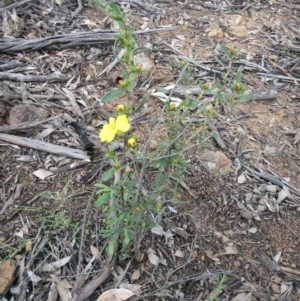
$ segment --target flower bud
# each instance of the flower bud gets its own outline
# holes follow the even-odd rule
[[[125,106],[123,104],[119,104],[117,107],[117,111],[121,113],[123,113],[125,110]]]
[[[128,139],[127,144],[129,147],[134,148],[135,147],[137,143],[135,138],[131,137],[133,138]]]

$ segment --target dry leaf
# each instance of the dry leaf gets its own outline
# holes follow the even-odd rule
[[[282,190],[278,193],[278,197],[277,201],[280,203],[282,201],[287,197],[291,197],[288,187],[284,186]]]
[[[185,258],[183,257],[185,256],[183,251],[180,250],[176,250],[175,255],[176,256],[181,258]]]
[[[61,259],[55,262],[48,264],[43,265],[42,267],[42,271],[47,272],[52,272],[60,268],[70,261],[71,257],[72,256],[68,256],[66,257]]]
[[[66,95],[70,102],[70,103],[74,110],[74,113],[79,116],[83,118],[84,116],[79,106],[76,101],[75,95],[71,91],[66,88],[62,88],[62,90]]]
[[[32,173],[38,178],[42,180],[43,180],[48,177],[52,175],[53,175],[53,173],[47,170],[41,169],[37,170]]]
[[[121,283],[119,287],[120,288],[127,289],[131,291],[136,295],[141,295],[141,285],[135,284]]]
[[[246,182],[246,178],[243,172],[238,178],[237,182],[238,184],[242,184]]]
[[[300,138],[300,129],[298,129],[296,134],[294,138],[294,144],[297,144],[299,142]]]
[[[62,1],[60,0],[55,0],[55,3],[60,6],[62,6]]]
[[[70,301],[72,300],[72,296],[70,290],[68,290],[72,288],[72,287],[66,279],[64,279],[58,283],[57,286],[57,291],[62,301]]]
[[[148,257],[148,258],[151,263],[152,264],[157,266],[160,262],[160,258],[156,255],[154,250],[150,248],[149,247],[147,251]]]
[[[211,250],[206,250],[205,252],[208,258],[212,259],[213,261],[218,262],[221,260],[215,256]]]
[[[231,299],[231,301],[251,301],[252,297],[251,299],[252,294],[251,292],[247,294],[245,293],[241,293],[237,295],[237,296]]]
[[[50,288],[48,296],[47,301],[56,301],[57,299],[58,294],[57,291],[57,284],[53,282],[50,287]]]
[[[140,270],[136,269],[136,271],[135,269],[131,276],[131,280],[138,280],[139,279],[141,274],[140,275]]]
[[[96,247],[92,246],[91,245],[91,250],[93,257],[96,257],[94,258],[99,259],[100,257],[100,253],[98,249]]]
[[[126,300],[132,297],[134,294],[133,292],[127,289],[121,288],[117,289],[111,289],[107,291],[106,291],[95,301],[121,301]]]
[[[239,25],[241,21],[242,17],[243,16],[239,15],[238,16],[235,20],[235,22],[234,20],[235,25]]]
[[[41,281],[43,279],[41,278],[35,274],[31,270],[27,270],[27,273],[29,278],[32,282],[37,283]]]

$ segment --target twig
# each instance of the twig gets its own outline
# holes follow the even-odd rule
[[[94,198],[95,192],[96,189],[94,189],[89,199],[88,200],[85,210],[83,219],[82,223],[81,234],[81,238],[79,251],[78,258],[77,269],[76,280],[73,288],[72,291],[73,295],[78,289],[80,276],[80,272],[82,259],[83,241],[84,243],[85,230],[87,218],[88,211],[90,210],[91,200]]]
[[[27,147],[59,155],[69,157],[80,159],[90,160],[90,156],[87,156],[85,152],[81,150],[65,147],[42,141],[36,139],[32,139],[5,134],[0,134],[0,140],[5,141],[10,143]]]
[[[0,126],[0,133],[8,132],[18,130],[24,129],[28,129],[34,127],[43,123],[45,123],[58,118],[62,116],[62,114],[59,115],[50,117],[50,118],[34,122],[26,122],[11,126]]]
[[[131,258],[127,265],[126,266],[126,267],[119,279],[116,285],[114,286],[117,288],[119,287],[123,280],[128,270],[131,265],[131,264],[135,257],[134,257],[132,258]]]
[[[212,122],[209,122],[208,125],[210,129],[214,135],[213,137],[215,141],[216,141],[220,148],[225,149],[226,149],[226,146],[217,129]]]
[[[27,75],[12,73],[4,72],[0,72],[0,80],[10,80],[14,81],[33,82],[67,82],[70,78],[69,76],[59,75],[40,75],[36,76],[32,75]]]
[[[82,161],[75,162],[68,165],[60,168],[51,169],[49,170],[55,174],[61,173],[66,171],[73,170],[77,168],[81,167],[91,162],[89,161],[91,160],[80,160]]]
[[[281,271],[281,268],[277,265],[270,259],[269,258],[259,247],[256,247],[255,250],[255,252],[259,258],[259,259],[270,272],[275,273],[279,273],[277,272]]]
[[[80,292],[78,296],[76,301],[82,301],[87,300],[90,295],[109,277],[112,272],[112,268],[114,267],[116,259],[116,256],[111,257],[110,255],[104,264],[104,267],[102,273],[97,277],[87,284]]]
[[[73,12],[73,16],[75,16],[79,14],[82,10],[83,6],[82,8],[82,4],[81,0],[77,0],[78,6],[74,13]]]
[[[0,8],[0,12],[2,12],[6,10],[9,10],[18,6],[20,6],[27,3],[33,1],[31,0],[26,0],[22,1],[18,3],[19,2],[10,5],[6,7]]]

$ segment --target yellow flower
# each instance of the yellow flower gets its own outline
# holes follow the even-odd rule
[[[132,137],[133,138],[128,139],[127,143],[129,147],[134,148],[136,145],[136,139]]]
[[[101,142],[112,142],[117,134],[121,134],[127,132],[130,128],[130,124],[126,115],[125,114],[120,116],[119,115],[116,119],[112,117],[110,118],[109,119],[109,123],[104,125],[102,130],[100,131],[100,135],[99,135]]]
[[[120,112],[124,112],[125,110],[125,108],[123,104],[119,104],[117,107],[117,111]]]

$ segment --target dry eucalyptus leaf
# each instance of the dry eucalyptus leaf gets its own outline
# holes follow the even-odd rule
[[[32,173],[38,178],[42,180],[44,180],[48,177],[52,175],[53,175],[53,173],[47,170],[41,169],[37,170]]]
[[[242,184],[246,182],[246,178],[243,172],[238,178],[237,182],[238,184]]]
[[[99,259],[100,257],[100,253],[98,249],[96,247],[92,246],[91,245],[91,250],[93,257],[96,257],[94,258]]]
[[[273,259],[277,264],[279,262],[281,258],[282,252],[278,252],[273,258]]]
[[[184,258],[184,252],[180,250],[176,250],[175,255],[176,256],[180,258]]]
[[[255,234],[257,232],[257,228],[253,227],[251,228],[250,229],[249,227],[248,232],[251,233]]]
[[[294,144],[297,144],[299,142],[300,138],[300,129],[298,129],[296,134],[294,138]]]
[[[136,271],[135,269],[131,276],[131,280],[138,280],[139,279],[141,274],[140,275],[140,270],[136,269]]]
[[[43,279],[41,278],[35,274],[31,270],[27,270],[27,273],[29,278],[32,282],[37,283],[41,281]]]
[[[147,251],[149,262],[150,260],[150,263],[157,266],[160,262],[160,258],[156,255],[154,250],[150,248],[149,247]]]
[[[67,256],[55,262],[48,264],[43,265],[42,267],[42,271],[47,272],[52,272],[60,268],[69,262],[71,258],[71,256]]]
[[[127,289],[131,291],[136,295],[141,295],[141,285],[135,284],[121,283],[119,287],[120,288]]]
[[[239,294],[230,300],[233,301],[250,301],[252,300],[251,296],[252,298],[252,293],[247,293],[249,294],[243,293],[241,293]]]
[[[211,250],[206,250],[205,252],[207,256],[207,257],[216,262],[218,262],[221,260],[215,256]]]
[[[283,201],[286,197],[291,197],[288,187],[284,186],[282,190],[278,193],[278,197],[277,201],[279,202]]]
[[[66,279],[64,279],[58,283],[57,286],[57,291],[62,301],[70,301],[72,300],[72,296],[70,290],[68,290],[72,288],[72,287]]]
[[[50,287],[50,288],[48,296],[47,301],[56,301],[57,299],[58,294],[57,291],[57,284],[53,282]]]
[[[134,294],[133,292],[127,289],[121,288],[117,289],[111,289],[107,291],[106,291],[95,301],[121,301],[126,300],[132,297]]]

